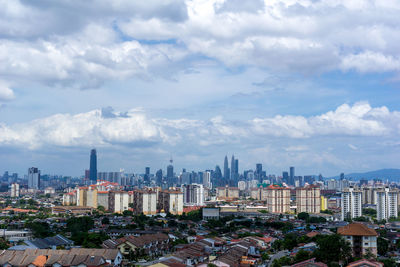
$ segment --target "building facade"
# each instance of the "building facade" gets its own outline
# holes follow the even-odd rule
[[[266,193],[266,197],[267,205],[269,212],[274,213],[288,213],[290,210],[290,190],[289,188],[278,185],[271,185],[269,186],[268,186],[265,192]]]
[[[383,220],[387,220],[390,218],[397,218],[398,216],[398,191],[387,187],[382,190],[376,191],[376,200],[377,216],[377,220],[379,221]]]
[[[338,228],[337,232],[344,237],[345,240],[349,242],[351,247],[353,256],[360,258],[369,252],[376,256],[377,256],[377,234],[375,230],[371,228],[369,228],[363,224],[359,223],[351,223],[351,224]]]
[[[354,189],[353,187],[349,187],[349,188],[343,190],[341,200],[341,219],[345,221],[346,218],[351,219],[363,216],[362,215],[362,191]]]
[[[320,213],[321,209],[321,202],[320,189],[318,186],[314,185],[310,185],[300,188],[296,188],[296,197],[297,211],[298,213],[302,212],[313,213]]]
[[[11,184],[11,190],[10,195],[12,198],[17,197],[21,196],[20,195],[20,185],[18,183],[15,183]]]
[[[28,169],[28,188],[30,189],[34,189],[39,190],[40,188],[40,170],[37,169],[39,168],[32,167]]]
[[[199,184],[191,184],[189,185],[184,185],[182,186],[183,196],[184,205],[197,206],[203,206],[204,204],[204,190],[203,185]]]

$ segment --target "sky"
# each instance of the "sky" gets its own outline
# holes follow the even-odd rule
[[[143,173],[145,166],[150,166],[153,174],[159,168],[165,169],[172,156],[177,174],[183,168],[194,170],[214,169],[216,164],[222,166],[225,155],[239,157],[239,170],[254,169],[256,163],[261,163],[268,174],[279,174],[295,165],[297,175],[321,174],[328,176],[386,168],[399,168],[400,146],[400,2],[396,0],[334,0],[330,1],[308,0],[152,0],[140,1],[122,0],[104,1],[0,0],[0,174],[5,171],[26,174],[28,167],[36,166],[44,173],[80,176],[89,166],[90,149],[97,148],[99,171],[117,171],[123,168],[126,172]]]

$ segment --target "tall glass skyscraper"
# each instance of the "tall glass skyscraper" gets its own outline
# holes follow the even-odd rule
[[[40,172],[38,169],[38,168],[33,167],[28,169],[28,188],[31,189],[40,189]]]
[[[92,149],[90,155],[90,171],[89,169],[90,175],[89,175],[91,183],[96,183],[97,181],[97,156],[96,149]]]
[[[224,178],[225,180],[229,180],[230,176],[229,169],[228,160],[227,156],[225,156],[224,163]]]
[[[289,183],[290,185],[294,185],[295,183],[295,167],[290,167],[290,179]]]

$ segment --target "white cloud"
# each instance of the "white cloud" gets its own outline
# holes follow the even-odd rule
[[[14,99],[15,96],[13,90],[6,86],[0,83],[0,101],[5,101],[9,100]]]
[[[58,114],[45,118],[26,123],[8,126],[4,124],[0,126],[0,145],[26,146],[32,149],[39,149],[44,146],[50,145],[61,146],[92,146],[135,145],[139,146],[157,144],[162,144],[170,146],[185,146],[189,144],[199,147],[226,144],[256,143],[267,137],[274,137],[290,139],[304,139],[312,137],[355,136],[366,137],[370,136],[395,137],[399,134],[400,124],[400,112],[395,111],[391,112],[385,107],[373,108],[367,103],[360,102],[351,106],[344,104],[340,106],[334,111],[330,111],[324,114],[310,117],[294,116],[276,116],[272,118],[255,119],[248,121],[234,121],[226,120],[221,116],[205,120],[149,118],[142,112],[132,110],[126,113],[113,113],[112,109],[95,110],[90,112],[73,115],[67,114]],[[304,151],[308,149],[305,145],[288,146],[285,151]],[[110,112],[115,115],[110,117]],[[104,116],[106,110],[108,115]]]
[[[339,69],[346,71],[353,69],[362,72],[398,72],[400,67],[399,38],[397,26],[400,22],[398,14],[399,3],[395,1],[335,1],[331,2],[306,0],[278,1],[245,1],[228,0],[188,1],[113,1],[108,3],[99,1],[72,2],[68,1],[10,1],[2,0],[0,4],[0,75],[11,82],[15,76],[19,80],[66,87],[91,88],[100,86],[106,81],[136,77],[151,79],[154,75],[169,78],[177,71],[189,68],[199,55],[208,57],[231,67],[242,66],[253,66],[288,72],[317,73]],[[146,40],[150,42],[139,42],[134,39]],[[164,40],[174,40],[165,44]]]

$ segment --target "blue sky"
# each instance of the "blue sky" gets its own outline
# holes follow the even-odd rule
[[[39,0],[35,1],[0,1],[0,172],[7,170],[24,174],[29,166],[37,166],[46,173],[81,175],[88,166],[90,148],[97,147],[100,171],[115,171],[123,168],[128,172],[143,172],[145,166],[164,169],[172,155],[178,172],[182,168],[203,170],[222,165],[224,156],[234,153],[240,160],[240,170],[254,168],[256,162],[263,163],[268,173],[278,174],[294,165],[299,175],[322,173],[326,176],[384,168],[398,168],[400,140],[400,82],[399,19],[400,4],[396,1],[345,0],[325,1],[297,0],[277,1],[239,0],[147,1],[88,1],[80,2]]]

